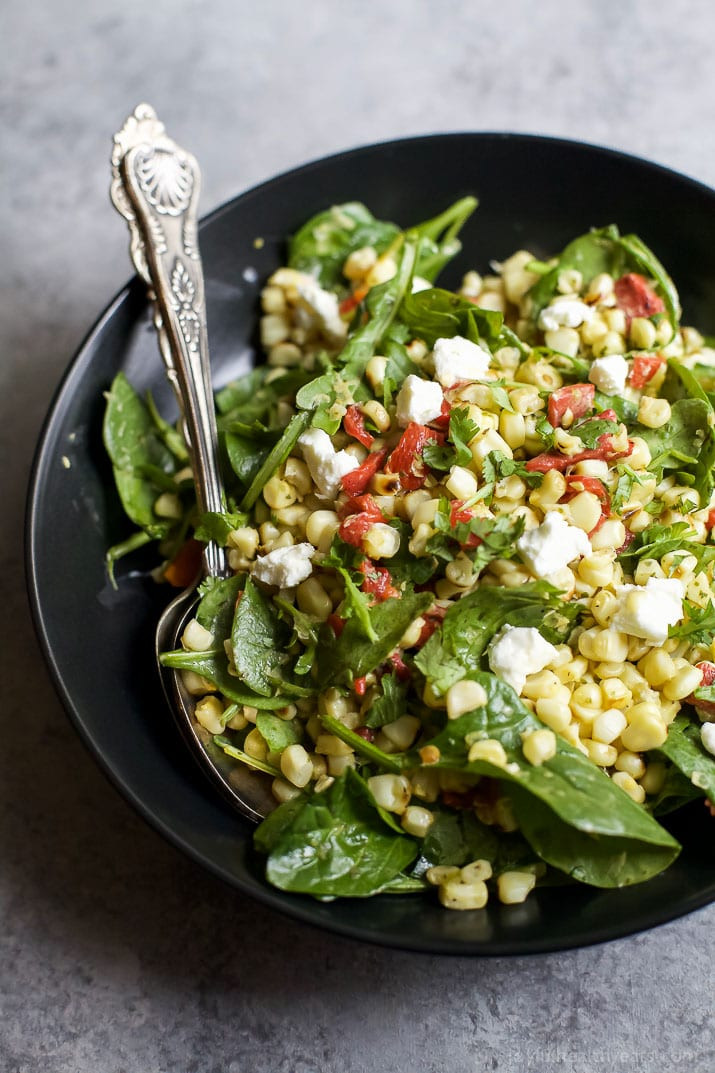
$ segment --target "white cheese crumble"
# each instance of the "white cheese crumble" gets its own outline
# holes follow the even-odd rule
[[[595,359],[592,363],[589,372],[589,381],[595,385],[598,390],[608,395],[622,396],[626,386],[626,381],[629,370],[628,364],[624,356],[619,354],[612,354]]]
[[[449,387],[460,381],[471,381],[483,378],[489,367],[491,356],[484,348],[461,336],[450,338],[440,338],[435,341],[433,352],[436,378],[443,387]]]
[[[278,548],[257,559],[252,570],[252,577],[269,585],[277,586],[281,588],[290,588],[299,584],[310,576],[312,572],[312,557],[315,553],[315,548],[309,543],[305,542],[292,546]]]
[[[715,755],[715,722],[705,722],[701,728],[701,740],[704,748],[710,753]]]
[[[594,312],[592,308],[580,300],[568,297],[557,298],[540,312],[538,320],[538,327],[544,331],[555,331],[562,327],[575,328],[591,320]]]
[[[507,625],[494,637],[488,652],[489,665],[494,674],[520,694],[523,688],[528,675],[539,672],[558,656],[557,649],[543,638],[538,629],[531,627],[514,627]]]
[[[411,287],[411,293],[415,294],[428,289],[432,289],[433,285],[432,283],[420,276],[413,276]]]
[[[398,423],[404,428],[412,422],[424,425],[440,416],[443,402],[443,394],[441,386],[433,381],[424,379],[414,374],[409,374],[405,380],[398,394],[396,402],[396,414]]]
[[[592,549],[587,535],[583,530],[568,523],[562,515],[555,511],[550,511],[539,526],[524,533],[517,541],[517,548],[524,563],[537,578],[546,578],[562,569],[575,559],[590,554]]]
[[[302,449],[304,458],[319,495],[324,498],[335,499],[340,489],[340,478],[359,466],[358,458],[344,450],[336,451],[330,437],[324,430],[311,428],[299,437],[298,444]]]
[[[317,319],[328,334],[343,340],[347,334],[347,324],[340,318],[338,298],[334,294],[323,289],[312,277],[306,275],[301,278],[296,287],[299,298],[310,313]]]
[[[673,578],[667,579],[649,578],[645,586],[631,585],[616,586],[615,593],[619,603],[611,623],[613,629],[644,640],[653,645],[660,645],[667,639],[669,627],[678,623],[683,617],[683,606],[684,588],[682,582]]]

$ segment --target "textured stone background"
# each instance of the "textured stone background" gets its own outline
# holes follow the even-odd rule
[[[179,139],[194,149],[203,165],[205,211],[258,180],[328,151],[398,135],[453,129],[507,129],[563,135],[624,148],[715,184],[713,127],[715,10],[707,1],[660,5],[640,0],[528,3],[523,0],[337,2],[138,0],[39,0],[3,6],[2,311],[0,329],[1,561],[4,593],[0,770],[0,1072],[5,1073],[366,1073],[499,1070],[505,1073],[707,1071],[713,1068],[712,1004],[715,906],[636,938],[563,955],[494,961],[447,960],[380,950],[325,936],[246,901],[185,860],[142,823],[102,778],[64,718],[40,662],[25,606],[21,552],[22,509],[31,453],[54,387],[90,322],[129,275],[125,235],[107,201],[109,136],[139,99],[150,100]]]

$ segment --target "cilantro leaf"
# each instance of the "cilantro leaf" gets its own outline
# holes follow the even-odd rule
[[[382,695],[377,698],[372,704],[365,719],[365,725],[371,728],[377,728],[394,721],[404,714],[408,686],[406,682],[401,682],[394,671],[391,675],[384,675],[381,680]]]
[[[479,427],[469,416],[469,411],[467,407],[453,409],[450,413],[448,437],[455,446],[457,465],[468,467],[472,460],[472,455],[468,445],[479,431]]]
[[[598,418],[592,418],[570,428],[569,432],[579,438],[583,442],[585,449],[593,449],[597,447],[600,437],[606,434],[617,434],[620,428],[620,424],[611,420]]]
[[[715,636],[715,605],[711,599],[706,608],[701,608],[685,599],[684,605],[685,617],[684,621],[675,626],[671,626],[669,630],[669,636],[681,639],[687,639],[689,643],[699,645],[710,644]],[[699,691],[695,691],[699,699],[710,699],[701,696]]]
[[[482,465],[482,476],[486,483],[495,483],[499,480],[515,475],[520,477],[531,487],[537,486],[542,482],[544,474],[527,470],[525,463],[507,456],[501,451],[496,450],[489,452]]]

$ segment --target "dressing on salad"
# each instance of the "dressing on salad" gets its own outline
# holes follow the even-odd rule
[[[715,802],[715,477],[715,348],[696,329],[680,326],[679,296],[665,269],[640,239],[612,225],[585,233],[548,261],[522,249],[484,275],[469,270],[455,292],[434,285],[439,272],[461,249],[458,234],[477,202],[466,197],[437,217],[405,232],[354,202],[329,209],[308,221],[289,242],[288,259],[263,288],[260,334],[267,360],[215,397],[228,494],[227,512],[197,516],[185,446],[178,432],[119,375],[108,394],[104,431],[121,501],[137,531],[108,553],[109,565],[146,542],[159,541],[163,577],[179,586],[193,580],[202,541],[227,546],[232,577],[207,580],[180,650],[163,654],[163,664],[181,671],[206,740],[269,777],[277,807],[255,832],[269,882],[283,889],[325,897],[435,891],[448,909],[479,909],[494,895],[505,904],[522,902],[536,885],[567,878],[607,889],[648,880],[669,866],[681,848],[658,818],[698,797]]]

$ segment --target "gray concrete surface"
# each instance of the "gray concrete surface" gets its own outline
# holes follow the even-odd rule
[[[426,1073],[490,1070],[583,1073],[707,1072],[713,1068],[713,973],[715,906],[642,936],[568,954],[494,961],[444,960],[359,946],[286,921],[226,888],[179,855],[141,822],[99,774],[65,719],[42,667],[25,606],[21,550],[23,503],[32,450],[54,387],[92,319],[129,275],[124,232],[106,201],[109,137],[137,101],[147,98],[204,164],[204,210],[275,172],[329,151],[397,135],[452,129],[509,129],[572,136],[637,152],[715,185],[713,9],[705,0],[658,6],[649,0],[526,3],[521,0],[428,3],[424,0],[311,1],[138,0],[40,0],[2,7],[2,298],[0,331],[1,557],[2,589],[0,799],[0,1071],[4,1073]]]

